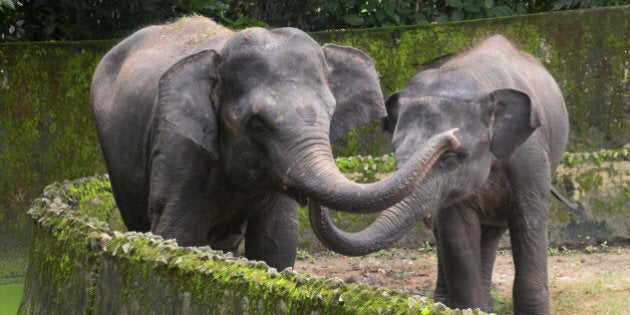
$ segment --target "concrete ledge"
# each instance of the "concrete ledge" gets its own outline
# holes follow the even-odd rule
[[[451,310],[443,305],[419,296],[411,296],[399,291],[358,284],[346,284],[340,280],[299,274],[291,270],[277,271],[263,263],[237,258],[203,247],[179,247],[174,242],[149,233],[121,232],[112,229],[120,220],[111,200],[111,189],[106,175],[53,184],[47,187],[42,196],[36,199],[28,213],[34,224],[24,299],[20,312],[30,314],[52,313],[67,314],[140,314],[231,314],[236,313],[287,314],[483,314],[478,310],[470,311]]]

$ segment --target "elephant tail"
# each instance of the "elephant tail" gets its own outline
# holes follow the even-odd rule
[[[581,218],[585,219],[587,217],[586,214],[586,210],[581,203],[577,202],[574,203],[565,198],[555,187],[551,186],[550,189],[552,195],[568,208],[576,215]]]

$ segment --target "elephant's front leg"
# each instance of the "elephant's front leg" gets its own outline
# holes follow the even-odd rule
[[[446,303],[449,307],[462,308],[476,308],[487,309],[481,274],[481,263],[480,246],[481,232],[479,219],[475,212],[462,206],[451,206],[440,210],[437,220],[438,228],[438,257],[439,271],[446,283],[448,295]],[[438,275],[438,290],[440,285],[440,275]]]
[[[513,216],[509,221],[512,250],[515,267],[515,277],[513,291],[514,310],[516,314],[550,314],[550,308],[547,263],[547,215],[526,215]]]
[[[160,149],[156,149],[152,160],[151,167],[149,201],[149,218],[151,222],[151,232],[161,236],[166,239],[176,239],[179,246],[198,246],[207,244],[209,230],[212,223],[213,208],[210,210],[212,193],[208,192],[208,183],[213,181],[217,173],[217,167],[210,161],[205,153],[200,151],[199,147],[193,143],[176,134],[170,133],[163,135],[160,139]]]
[[[254,215],[250,217],[247,223],[245,242],[245,256],[249,259],[266,261],[268,265],[277,269],[282,270],[288,267],[293,267],[295,261],[297,249],[298,219],[296,202],[288,196],[280,194],[274,194],[265,198]]]

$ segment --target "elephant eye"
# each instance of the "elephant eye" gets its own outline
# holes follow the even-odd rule
[[[248,119],[246,123],[246,126],[247,130],[255,136],[261,136],[269,132],[271,130],[270,129],[261,118],[261,117],[257,115],[254,115]]]
[[[440,167],[447,169],[450,169],[455,167],[462,162],[463,159],[465,158],[464,155],[457,152],[451,151],[447,151],[449,152],[446,152],[440,157],[439,162]]]

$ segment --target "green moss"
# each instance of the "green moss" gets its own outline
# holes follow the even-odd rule
[[[418,313],[422,308],[434,313],[451,312],[446,307],[431,304],[427,299],[422,303],[411,303],[408,296],[402,292],[356,284],[348,285],[337,279],[316,278],[286,270],[279,273],[261,262],[254,262],[213,251],[208,248],[180,247],[173,241],[166,241],[157,236],[133,232],[123,233],[111,230],[108,224],[91,216],[80,213],[78,209],[98,212],[98,207],[80,207],[80,199],[97,194],[102,197],[107,190],[104,176],[93,180],[85,179],[49,186],[42,197],[35,202],[29,213],[35,223],[31,264],[26,286],[25,309],[32,312],[44,303],[47,311],[67,312],[71,310],[85,312],[111,311],[172,313],[186,310],[193,313],[208,308],[227,313],[246,311],[256,313],[274,314],[279,312],[308,313],[312,311],[324,313],[378,313],[387,314]],[[111,210],[101,208],[105,213]],[[35,257],[47,257],[42,260]]]
[[[13,224],[23,222],[22,217],[31,200],[43,189],[45,183],[90,175],[96,172],[105,172],[105,167],[97,144],[91,109],[89,105],[89,91],[91,74],[102,54],[112,43],[82,46],[71,43],[4,44],[0,45],[0,135],[0,164],[4,165],[0,190],[0,207]]]

